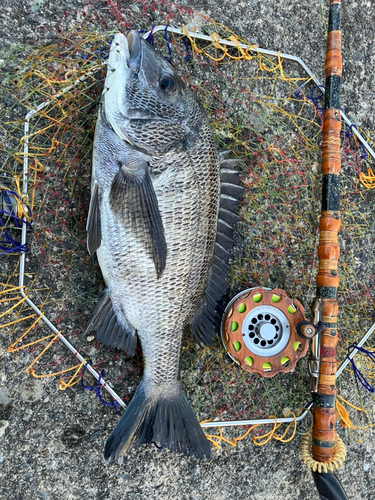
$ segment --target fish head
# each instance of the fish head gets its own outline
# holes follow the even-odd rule
[[[170,64],[162,57],[140,36],[138,32],[133,30],[126,36],[119,32],[112,42],[109,55],[107,75],[103,95],[104,110],[107,121],[117,135],[126,142],[148,154],[156,155],[164,153],[174,146],[186,147],[195,142],[204,119],[204,113],[201,106],[195,99],[192,93]]]

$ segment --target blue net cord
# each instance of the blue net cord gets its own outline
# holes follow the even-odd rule
[[[358,368],[355,363],[354,358],[353,359],[349,359],[350,363],[351,363],[356,382],[358,388],[359,390],[358,382],[368,391],[371,393],[375,393],[375,388],[371,386],[362,373]],[[375,353],[367,350],[362,347],[358,347],[355,343],[348,347],[349,355],[355,349],[368,356],[370,360],[375,364]]]
[[[165,28],[165,30],[164,34],[169,54],[169,58],[165,58],[171,65],[173,65],[172,52],[168,38],[168,28],[169,24],[167,24]],[[186,37],[182,37],[182,39],[184,43],[187,54],[184,59],[187,63],[190,59],[190,57],[189,46],[187,42]]]
[[[325,89],[325,85],[320,85],[314,87],[311,92],[310,97],[306,96],[306,98],[312,101],[316,109],[320,115],[324,115],[324,107],[320,107],[318,101],[324,97],[324,93],[325,92],[321,91],[320,95],[315,96],[315,91],[318,89]],[[297,98],[299,97],[303,98],[304,97],[300,90],[309,82],[306,82],[303,84],[297,89],[295,93]]]
[[[169,54],[169,58],[166,58],[167,61],[172,65],[173,65],[172,54],[172,53],[168,38],[168,29],[169,23],[168,23],[165,28],[165,38]]]
[[[91,364],[91,360],[90,360],[85,363],[85,364],[82,371],[81,378],[81,386],[85,389],[90,391],[94,391],[96,395],[103,404],[110,407],[112,406],[114,407],[117,414],[121,416],[121,414],[118,409],[118,405],[116,400],[115,400],[111,403],[109,403],[103,400],[100,393],[101,383],[101,379],[105,377],[105,373],[103,369],[99,374],[99,376],[98,381],[96,386],[86,386],[84,383],[84,375],[88,364]],[[159,447],[153,440],[152,442],[158,450],[162,450],[163,446]]]
[[[15,217],[23,223],[24,221],[18,218],[16,213],[15,210],[16,206],[13,205],[15,205],[12,201],[9,195],[10,194],[14,196],[17,200],[21,201],[23,205],[27,208],[28,216],[30,218],[32,217],[30,208],[27,204],[23,202],[22,198],[15,192],[11,190],[7,189],[2,189],[1,194],[1,195],[5,200],[11,209],[10,216]],[[28,223],[30,227],[32,226]]]
[[[154,41],[153,30],[154,26],[152,24],[151,28],[150,33],[147,38],[146,41],[154,48],[155,48]],[[145,33],[145,31],[141,31],[140,33]]]
[[[314,87],[313,90],[312,89],[310,98],[317,110],[322,115],[324,115],[324,107],[319,107],[318,102],[318,101],[324,97],[325,93],[326,92],[321,91],[320,95],[315,96],[315,91],[319,89],[324,89],[325,91],[325,87],[324,85],[321,85]]]
[[[84,375],[88,364],[91,364],[91,360],[90,360],[85,363],[85,364],[82,371],[81,378],[81,386],[85,389],[90,391],[94,391],[96,395],[103,404],[109,407],[113,406],[116,412],[119,416],[123,415],[119,412],[117,401],[115,400],[114,399],[112,403],[109,403],[103,400],[100,393],[101,385],[101,379],[105,377],[105,373],[103,369],[99,374],[99,376],[98,381],[96,386],[86,386],[84,383]],[[163,446],[159,447],[153,440],[152,442],[158,450],[162,450]]]
[[[103,369],[99,374],[99,376],[98,381],[96,386],[86,386],[84,383],[84,375],[88,364],[91,364],[91,360],[87,362],[86,362],[83,368],[81,376],[81,386],[85,389],[90,391],[94,391],[96,395],[103,404],[109,407],[114,407],[117,414],[121,416],[121,414],[118,409],[118,404],[116,400],[115,400],[111,403],[106,402],[101,396],[100,392],[101,386],[101,379],[105,377],[105,373]]]
[[[172,52],[168,38],[168,28],[169,24],[167,24],[165,28],[164,35],[169,54],[169,58],[164,58],[173,66]],[[154,26],[151,26],[150,32],[146,40],[154,49],[155,45],[153,31]],[[190,59],[190,55],[189,46],[186,37],[182,37],[185,46],[186,52],[185,60],[187,63]],[[97,58],[104,59],[108,58],[108,53],[101,51],[97,50],[93,52]],[[114,36],[112,35],[109,40],[109,43],[111,46]],[[144,30],[139,30],[139,33],[142,35],[148,31]]]
[[[3,207],[0,211],[0,231],[2,239],[0,239],[0,255],[1,255],[13,252],[20,252],[22,253],[28,251],[28,246],[27,242],[23,245],[12,238],[6,229],[2,219],[4,218],[10,219],[15,228],[21,228],[23,224],[26,224],[27,230],[32,231],[32,227],[31,223],[22,219],[16,215],[17,205],[12,200],[10,196],[22,201],[19,195],[13,191],[3,189],[0,194],[0,198],[2,201],[1,206]],[[23,204],[27,209],[28,215],[31,219],[31,209],[27,204],[23,203]],[[3,209],[7,207],[7,210]]]
[[[182,37],[182,39],[184,43],[187,55],[184,58],[187,63],[190,59],[190,55],[189,46],[186,37]],[[174,28],[178,28],[175,26],[174,24]]]
[[[188,42],[187,43],[186,37],[183,37],[182,39],[184,43],[187,53],[187,54],[184,59],[187,63],[190,59],[190,54]]]

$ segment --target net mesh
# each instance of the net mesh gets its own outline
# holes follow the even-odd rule
[[[107,0],[105,20],[88,2],[83,11],[63,18],[61,32],[47,34],[52,43],[33,50],[23,47],[7,54],[7,73],[3,80],[3,97],[0,107],[1,254],[2,264],[0,299],[6,309],[0,316],[1,332],[9,338],[9,350],[29,365],[29,372],[38,377],[58,374],[61,388],[79,382],[82,366],[20,295],[19,284],[22,216],[29,222],[24,280],[24,291],[39,309],[98,372],[104,370],[106,379],[125,402],[129,402],[140,380],[142,369],[142,354],[138,348],[134,359],[105,347],[83,332],[104,285],[96,258],[87,254],[85,226],[88,212],[92,145],[98,106],[106,71],[105,62],[113,34],[130,28],[146,31],[160,24],[184,28],[184,36],[160,30],[149,37],[149,42],[173,64],[204,105],[220,149],[231,149],[231,155],[244,159],[242,181],[246,189],[239,210],[242,220],[236,227],[236,242],[228,279],[230,284],[228,299],[245,288],[253,286],[280,288],[309,308],[315,293],[317,231],[320,203],[321,92],[296,63],[261,54],[238,45],[246,42],[225,27],[192,11],[162,2],[136,1],[128,8]],[[182,347],[181,374],[194,410],[201,419],[227,419],[280,416],[291,409],[296,411],[309,400],[307,359],[301,360],[293,372],[279,375],[272,380],[240,371],[217,342],[212,348],[199,350],[188,334]],[[358,341],[374,321],[375,284],[374,280],[375,192],[359,182],[360,173],[367,170],[363,147],[355,140],[350,127],[344,126],[342,138],[342,214],[339,305],[340,337],[337,356],[342,362],[350,344]],[[347,370],[339,381],[339,393],[360,411],[347,406],[360,440],[363,431],[372,425],[374,402],[354,379],[351,370]],[[361,354],[355,363],[371,384],[375,385],[370,360]],[[27,199],[22,195],[22,172],[25,154],[28,160]],[[196,39],[187,32],[196,29],[210,38],[206,41]],[[24,116],[32,110],[28,132],[24,128]],[[373,146],[373,133],[361,132]],[[86,372],[84,384],[96,384]],[[231,41],[235,47],[223,45],[219,39]],[[28,139],[28,152],[24,150],[26,135]],[[112,398],[103,394],[103,399],[110,402]]]

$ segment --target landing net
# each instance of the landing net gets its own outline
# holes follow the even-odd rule
[[[88,3],[83,11],[64,17],[60,33],[46,32],[47,46],[12,48],[4,57],[3,98],[0,105],[1,267],[0,299],[4,306],[0,319],[0,328],[10,352],[29,366],[28,371],[35,377],[57,376],[61,389],[80,383],[85,361],[89,361],[127,404],[142,377],[142,353],[138,348],[134,359],[97,343],[93,334],[82,334],[104,286],[96,258],[87,255],[85,226],[88,212],[93,134],[106,70],[105,63],[113,34],[130,28],[145,32],[160,24],[184,28],[183,35],[160,31],[149,36],[148,41],[173,64],[204,106],[214,132],[219,149],[230,149],[233,157],[243,158],[242,184],[247,188],[238,213],[244,218],[236,227],[236,242],[230,271],[228,300],[244,288],[259,286],[283,289],[308,309],[315,294],[317,226],[320,209],[320,152],[322,117],[322,92],[297,63],[240,47],[246,42],[225,27],[192,11],[162,2],[134,1],[129,8],[108,0],[99,12]],[[188,333],[182,351],[181,375],[197,418],[223,420],[280,416],[289,410],[296,412],[309,400],[307,358],[300,361],[295,371],[266,380],[257,375],[242,372],[225,353],[218,341],[211,349],[199,350]],[[374,322],[375,281],[374,277],[375,201],[370,179],[363,185],[359,177],[374,163],[345,123],[342,138],[342,215],[340,271],[339,361],[344,360],[349,346],[358,341]],[[346,404],[358,440],[373,421],[374,400],[347,368],[341,377],[338,387],[339,394],[358,410]],[[375,385],[372,362],[365,354],[355,357],[356,365],[371,386]],[[42,312],[38,315],[19,293],[20,252],[25,251],[24,292]],[[42,320],[42,313],[83,357],[83,363],[71,353]],[[25,155],[28,163],[27,198],[23,194],[22,179]],[[22,219],[28,223],[26,245],[21,244]],[[370,145],[374,147],[374,133],[360,131]],[[24,118],[32,110],[36,111],[29,119],[29,129],[25,137]],[[96,381],[85,371],[84,385],[95,385]],[[203,41],[188,34],[195,31],[209,36]],[[112,398],[102,390],[102,399],[111,404]],[[372,352],[371,341],[363,347]],[[231,42],[232,47],[221,43],[221,39]],[[28,152],[24,149],[27,136]]]

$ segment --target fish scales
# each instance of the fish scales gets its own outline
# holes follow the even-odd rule
[[[202,295],[205,283],[201,276],[206,276],[211,262],[216,231],[216,224],[219,201],[219,171],[217,155],[212,143],[205,138],[212,134],[208,128],[189,153],[169,152],[167,161],[170,165],[163,175],[154,178],[154,187],[167,241],[167,265],[161,277],[157,278],[153,262],[144,251],[145,243],[134,236],[133,228],[121,226],[110,208],[109,189],[104,193],[102,201],[102,212],[108,215],[102,220],[103,234],[107,235],[97,252],[104,278],[111,293],[111,299],[114,306],[125,310],[127,319],[137,331],[142,344],[142,350],[145,360],[144,381],[153,381],[148,390],[159,390],[159,385],[166,377],[177,381],[181,342],[184,328],[195,311]],[[160,159],[150,159],[151,169],[160,163]]]
[[[88,327],[97,329],[97,338],[106,344],[134,353],[137,336],[140,340],[144,359],[144,370],[142,380],[127,409],[109,438],[105,448],[105,457],[114,461],[130,449],[149,442],[201,458],[210,456],[209,444],[188,402],[179,382],[179,363],[183,333],[188,323],[206,343],[204,319],[200,322],[205,300],[201,298],[210,279],[218,224],[220,193],[220,164],[211,128],[201,107],[170,65],[153,50],[137,32],[133,31],[126,37],[120,33],[113,40],[109,58],[109,66],[95,133],[90,207],[87,225],[89,252],[96,252],[106,285],[106,290],[93,314]],[[220,290],[220,283],[225,293],[224,277],[215,276],[215,287]]]

